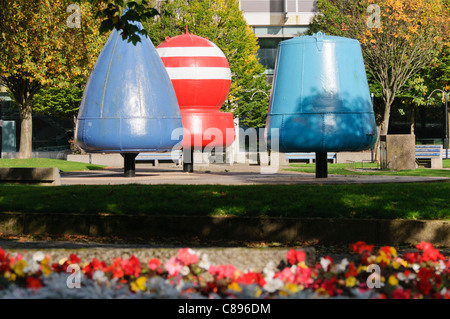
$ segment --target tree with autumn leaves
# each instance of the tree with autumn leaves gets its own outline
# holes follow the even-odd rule
[[[105,36],[100,35],[99,28],[100,22],[95,18],[98,8],[86,2],[80,5],[83,17],[80,28],[69,28],[67,20],[71,13],[66,11],[68,4],[63,0],[2,0],[0,15],[0,74],[16,105],[19,110],[20,118],[20,144],[18,158],[31,158],[32,144],[32,127],[33,99],[41,90],[51,87],[65,88],[83,85],[87,79],[94,63],[104,44]]]
[[[356,39],[360,41],[362,49],[369,80],[373,91],[380,94],[384,103],[384,107],[378,114],[378,120],[380,135],[386,135],[388,132],[391,107],[396,97],[405,92],[410,91],[413,79],[417,81],[417,76],[426,69],[436,64],[436,59],[449,47],[449,22],[450,14],[448,0],[364,0],[360,1],[318,0],[317,7],[320,12],[311,23],[309,32],[323,31],[331,35],[337,35]]]

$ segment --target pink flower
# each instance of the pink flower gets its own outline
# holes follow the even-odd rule
[[[165,268],[168,272],[170,276],[176,276],[180,272],[184,265],[182,261],[175,256],[174,256],[168,260],[165,264],[164,266]]]
[[[285,283],[290,283],[294,282],[295,277],[290,267],[286,267],[281,271],[279,272],[274,275],[274,278],[277,278],[281,280]]]
[[[238,277],[240,275],[240,271],[237,269],[232,265],[228,264],[229,265],[218,265],[220,266],[211,265],[208,270],[208,271],[211,275],[216,276],[217,281],[218,280],[226,278],[230,279],[234,279]]]
[[[313,271],[311,268],[297,267],[296,269],[295,278],[295,280],[294,278],[296,284],[301,284],[305,286],[306,286],[313,283],[314,281],[312,278]]]
[[[180,260],[187,266],[194,263],[197,263],[199,259],[198,258],[198,257],[192,250],[188,248],[183,248],[185,249],[181,249],[178,251],[177,258]]]

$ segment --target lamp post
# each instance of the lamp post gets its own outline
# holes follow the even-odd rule
[[[440,89],[435,89],[435,90],[431,92],[431,93],[428,97],[429,100],[435,91],[438,91],[442,93],[445,100],[445,119],[444,146],[446,150],[446,159],[448,159],[449,138],[448,131],[448,99],[449,93],[444,91]]]

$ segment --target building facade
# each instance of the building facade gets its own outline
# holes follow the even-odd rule
[[[277,50],[279,42],[302,34],[307,31],[309,23],[316,13],[315,0],[239,0],[240,8],[247,22],[252,28],[255,34],[258,38],[260,48],[258,54],[260,61],[266,68],[268,83],[272,82]]]

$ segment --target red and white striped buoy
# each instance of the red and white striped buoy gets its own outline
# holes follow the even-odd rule
[[[217,45],[205,38],[187,33],[173,38],[168,38],[157,47],[157,51],[161,58],[172,81],[178,100],[180,108],[220,108],[228,95],[231,83],[231,72],[227,59],[224,54]]]
[[[231,81],[231,71],[226,56],[218,46],[206,38],[191,34],[186,29],[186,33],[172,38],[167,37],[156,49],[165,66],[174,88],[180,109],[184,127],[190,134],[192,138],[184,138],[183,147],[189,146],[193,147],[200,146],[228,146],[234,141],[235,135],[232,113],[226,113],[220,112],[220,108],[226,99],[230,89]],[[207,133],[215,130],[215,140]]]

